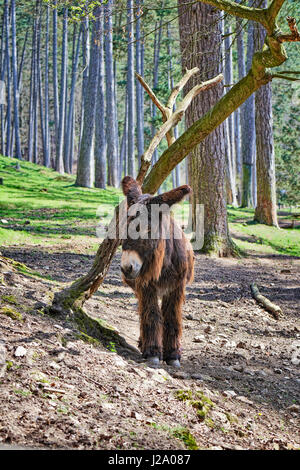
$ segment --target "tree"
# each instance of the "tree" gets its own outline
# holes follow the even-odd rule
[[[242,111],[244,114],[242,123],[243,127],[242,150],[243,169],[242,190],[242,207],[248,207],[253,206],[253,186],[252,182],[255,153],[255,107],[254,94],[252,94],[245,103]],[[251,69],[251,67],[254,49],[253,35],[254,25],[252,21],[248,21],[247,42],[247,52],[246,73]]]
[[[94,13],[95,19],[93,22],[92,41],[87,88],[85,92],[84,107],[84,116],[83,129],[79,152],[76,181],[76,186],[91,187],[93,184],[92,177],[93,167],[92,169],[93,162],[92,149],[95,123],[96,103],[98,84],[98,74],[100,54],[100,42],[99,38],[101,33],[100,19],[101,11],[101,7],[96,7]]]
[[[127,71],[127,78],[128,122],[128,136],[127,140],[128,146],[128,152],[127,156],[128,160],[128,174],[135,178],[136,173],[135,164],[135,154],[134,150],[135,136],[135,101],[134,78],[134,41],[133,18],[133,0],[127,0]]]
[[[67,65],[67,45],[68,23],[68,9],[64,7],[63,20],[63,31],[62,50],[61,73],[60,88],[59,107],[59,111],[58,132],[56,142],[56,170],[60,173],[64,173],[64,158],[63,154],[64,144],[63,140],[64,136],[65,120],[65,111],[66,89]]]
[[[100,23],[100,31],[99,38],[100,42],[99,47],[99,55],[98,85],[97,96],[96,111],[95,134],[95,187],[104,189],[106,186],[106,145],[105,122],[105,105],[104,82],[105,84],[104,68],[103,29],[103,11],[99,19]]]
[[[105,16],[104,17],[104,27],[105,67],[106,95],[106,128],[107,150],[108,159],[107,160],[108,170],[107,181],[109,185],[116,187],[118,183],[117,160],[118,162],[117,147],[117,139],[115,121],[116,123],[116,109],[114,79],[113,54],[112,16],[112,9],[114,2],[113,0],[108,0],[104,7]]]
[[[14,104],[14,125],[16,152],[16,158],[22,159],[21,145],[20,141],[19,118],[19,93],[17,63],[17,55],[16,32],[16,11],[15,0],[11,0],[11,15],[12,19],[11,23],[12,49],[12,72],[13,76]]]
[[[199,145],[195,146],[189,158],[189,181],[193,191],[192,201],[193,205],[193,227],[197,225],[196,214],[196,204],[204,204],[204,244],[202,250],[207,253],[228,256],[234,254],[234,246],[229,236],[225,187],[225,176],[226,160],[224,140],[225,127],[223,123],[212,132]],[[201,79],[207,79],[221,72],[221,13],[209,5],[199,3],[191,8],[185,6],[185,0],[179,0],[179,20],[182,62],[183,69],[198,66],[201,72]],[[189,128],[223,96],[223,86],[220,84],[207,92],[199,95],[188,109],[186,115],[186,127]],[[228,166],[232,165],[229,156]],[[184,92],[188,92],[187,86]]]
[[[255,92],[255,119],[256,141],[256,160],[257,182],[257,202],[254,219],[258,222],[273,226],[278,226],[277,216],[276,195],[275,172],[275,160],[273,130],[272,103],[272,92],[271,83],[267,83]],[[254,44],[255,50],[260,50],[263,46],[265,38],[265,32],[261,25],[256,24],[254,31]],[[261,6],[265,7],[268,5],[265,0]]]

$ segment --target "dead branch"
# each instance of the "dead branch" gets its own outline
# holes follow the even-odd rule
[[[279,35],[278,40],[280,43],[285,42],[295,42],[300,41],[300,34],[297,27],[296,23],[296,19],[292,17],[289,16],[285,19],[287,19],[288,25],[290,29],[291,33],[292,34],[280,34],[280,37]]]
[[[277,305],[273,303],[267,298],[261,294],[256,284],[252,283],[250,286],[252,295],[255,300],[264,308],[268,311],[273,314],[274,318],[278,320],[280,315],[282,315],[282,311],[280,307]]]
[[[176,110],[173,113],[173,107],[176,97],[182,88],[193,75],[200,70],[196,67],[190,70],[187,70],[185,75],[176,86],[172,90],[166,106],[162,105],[153,92],[140,75],[136,74],[140,82],[149,95],[152,100],[159,108],[162,113],[164,123],[158,130],[152,139],[147,149],[141,157],[141,166],[137,178],[138,182],[142,182],[150,166],[153,153],[161,141],[166,136],[167,138],[168,146],[172,145],[175,139],[173,133],[171,131],[183,117],[192,100],[201,92],[210,88],[221,82],[224,78],[222,74],[220,74],[212,79],[197,85],[190,90],[178,106]]]

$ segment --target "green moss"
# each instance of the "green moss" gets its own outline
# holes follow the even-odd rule
[[[175,396],[178,400],[183,401],[187,401],[189,405],[195,409],[198,416],[202,421],[206,418],[209,411],[214,405],[212,401],[207,397],[203,393],[203,392],[199,390],[195,391],[187,390],[179,390],[175,392]]]
[[[0,314],[6,315],[7,316],[14,320],[23,321],[23,318],[21,314],[17,311],[9,307],[2,307],[0,310]]]
[[[18,301],[16,300],[15,296],[11,295],[2,295],[1,298],[3,301],[9,303],[13,305],[18,305]]]
[[[96,339],[90,336],[83,332],[81,332],[75,336],[77,337],[77,338],[82,340],[89,344],[95,345],[99,345],[100,344],[99,340]]]
[[[192,450],[198,450],[199,448],[196,441],[194,437],[188,429],[184,427],[178,427],[178,428],[171,430],[171,434],[176,438],[182,440],[187,448],[187,449]]]

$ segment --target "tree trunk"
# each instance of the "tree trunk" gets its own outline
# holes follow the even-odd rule
[[[229,150],[228,155],[229,159],[228,163],[229,177],[231,196],[231,203],[233,206],[237,206],[237,197],[236,174],[236,158],[235,143],[234,118],[234,114],[231,114],[227,120],[227,129]],[[233,83],[233,72],[232,49],[232,44],[231,27],[229,24],[228,27],[226,21],[224,30],[225,34],[224,46],[225,52],[225,76],[226,92],[229,91]]]
[[[60,87],[59,110],[59,115],[58,132],[56,146],[56,169],[60,174],[64,173],[64,157],[63,153],[64,145],[64,137],[65,115],[66,86],[67,60],[67,42],[68,20],[68,9],[64,7],[63,25],[62,48],[61,74]]]
[[[255,118],[256,140],[256,164],[257,186],[257,202],[254,219],[260,223],[278,227],[277,215],[276,198],[275,167],[274,141],[273,136],[272,98],[272,91],[271,84],[269,83],[260,88],[255,94]],[[254,46],[256,51],[262,49],[265,38],[265,30],[257,23],[254,30]],[[267,7],[265,0],[261,7]]]
[[[94,10],[93,30],[92,35],[88,82],[84,102],[84,113],[83,132],[80,144],[78,163],[77,170],[76,185],[84,187],[92,187],[93,183],[92,178],[93,168],[92,166],[94,162],[92,151],[93,140],[95,124],[96,102],[98,85],[98,74],[100,51],[100,43],[99,39],[101,31],[100,30],[100,22],[99,18],[101,13],[101,7],[96,7]]]
[[[144,119],[143,98],[143,94],[144,90],[140,83],[136,79],[136,115],[137,137],[138,166],[140,166],[140,158],[144,151]],[[142,52],[141,29],[141,21],[140,19],[141,13],[139,9],[142,5],[142,0],[137,0],[136,5],[138,9],[136,13],[137,18],[136,23],[136,72],[143,76],[143,71],[142,73],[143,66],[142,62],[143,56]]]
[[[11,20],[12,43],[12,66],[13,84],[14,106],[14,124],[15,142],[15,146],[16,158],[22,159],[21,144],[20,140],[19,117],[19,88],[18,83],[17,56],[16,33],[16,9],[15,0],[11,0],[11,14],[12,22]]]
[[[242,207],[249,207],[253,206],[253,188],[252,184],[253,174],[253,169],[255,154],[255,108],[254,95],[251,95],[249,99],[246,102],[242,110],[244,114],[242,123],[243,123],[242,151],[243,167]],[[253,28],[254,30],[253,22],[249,21],[248,25],[247,44],[247,73],[251,66],[254,49],[253,48]]]
[[[136,174],[135,161],[135,106],[134,75],[134,41],[133,18],[133,0],[127,0],[127,88],[128,110],[128,174],[134,178]]]
[[[74,123],[74,114],[75,96],[75,92],[77,77],[77,72],[79,57],[80,43],[82,31],[82,28],[80,28],[77,39],[76,49],[74,50],[72,68],[71,88],[70,93],[68,113],[67,120],[67,127],[65,147],[65,155],[66,153],[65,161],[68,163],[66,168],[65,168],[68,173],[72,173],[72,151],[73,143],[72,139]],[[74,35],[73,40],[75,45],[76,39],[76,30],[74,27]]]
[[[5,32],[5,38],[6,46],[5,44],[6,66],[6,74],[7,78],[6,87],[7,94],[6,101],[7,108],[6,117],[6,139],[5,154],[10,157],[11,132],[11,103],[10,80],[10,55],[9,40],[10,30],[9,17],[8,0],[5,0],[5,8],[6,12],[5,19],[6,23]]]
[[[225,186],[225,173],[226,167],[224,141],[224,123],[217,127],[202,143],[195,147],[189,158],[189,181],[193,190],[192,202],[193,206],[193,227],[196,228],[196,204],[204,204],[204,243],[202,251],[211,255],[228,256],[235,254],[234,246],[229,235],[227,216]],[[196,75],[194,79],[206,80],[220,73],[221,61],[221,13],[210,6],[202,4],[197,4],[190,7],[185,6],[185,0],[179,0],[179,17],[180,39],[182,55],[182,68],[199,67],[201,75]],[[186,113],[186,128],[190,127],[207,111],[220,100],[223,93],[223,85],[220,84],[195,98]],[[184,90],[185,94],[193,84],[191,79]]]
[[[99,52],[100,56],[99,59],[98,84],[96,114],[95,129],[95,187],[105,189],[106,187],[106,146],[105,123],[105,91],[104,60],[103,37],[103,28],[104,26],[103,17],[102,11],[99,19],[100,23],[100,48]]]
[[[116,128],[115,124],[116,120],[116,104],[114,98],[114,79],[113,56],[112,16],[112,9],[114,4],[114,0],[109,0],[105,5],[104,37],[105,55],[105,67],[106,89],[106,128],[107,150],[107,155],[109,155],[108,162],[108,185],[117,187],[118,183],[117,160],[118,162]]]
[[[53,22],[52,45],[52,55],[53,61],[52,59],[53,64],[52,68],[53,76],[52,74],[53,88],[53,95],[54,117],[55,129],[56,141],[58,137],[59,117],[59,108],[58,89],[58,85],[57,62],[57,9],[53,8]],[[58,5],[57,4],[57,0],[54,0],[54,6]]]

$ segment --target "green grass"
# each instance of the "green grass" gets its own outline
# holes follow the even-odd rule
[[[99,243],[96,234],[96,227],[99,222],[104,226],[110,222],[114,208],[118,203],[121,196],[121,190],[109,187],[105,190],[75,187],[75,175],[60,175],[54,170],[30,163],[6,157],[0,156],[0,175],[4,184],[0,186],[0,245],[6,246],[13,245],[39,245],[50,250],[58,245],[69,250],[91,253],[95,251]],[[282,254],[294,256],[300,256],[300,229],[278,229],[253,222],[254,211],[250,209],[242,209],[229,206],[228,210],[230,231],[235,242],[244,252],[256,252],[262,254]],[[179,216],[183,213],[186,222],[189,209],[188,202],[175,206],[175,215]],[[285,213],[279,217],[290,222],[300,210],[281,209]],[[16,169],[17,164],[21,165],[20,170]]]
[[[0,186],[0,219],[8,222],[0,222],[0,244],[9,245],[69,243],[75,237],[85,239],[87,235],[96,238],[96,225],[101,220],[104,225],[108,223],[113,213],[114,207],[118,204],[121,193],[120,189],[110,188],[105,190],[94,188],[80,188],[75,186],[75,175],[60,175],[53,170],[23,161],[0,156],[0,175],[3,179],[4,184]],[[20,163],[20,169],[16,170],[16,163]]]
[[[236,244],[244,251],[254,251],[258,253],[275,254],[294,256],[300,257],[300,227],[294,228],[284,228],[280,229],[257,223],[253,221],[254,215],[254,209],[248,209],[234,208],[230,206],[228,207],[229,225],[232,236]],[[289,216],[285,214],[282,218],[285,222],[293,220],[293,215]],[[299,209],[295,211],[299,213]]]

